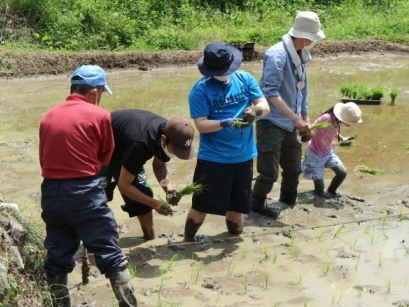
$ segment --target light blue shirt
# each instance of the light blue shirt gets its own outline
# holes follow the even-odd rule
[[[265,53],[263,59],[263,69],[260,81],[260,86],[269,103],[270,109],[270,114],[256,120],[268,120],[280,127],[288,131],[294,131],[295,127],[293,123],[289,118],[285,116],[269,101],[269,97],[276,97],[280,96],[292,111],[299,115],[308,115],[309,109],[307,99],[307,79],[305,67],[306,62],[301,64],[305,77],[305,87],[300,90],[296,87],[299,79],[296,73],[296,68],[292,61],[291,57],[283,42],[279,42],[268,49]]]
[[[250,73],[243,71],[236,71],[230,77],[229,83],[225,84],[211,77],[202,77],[193,87],[189,94],[189,103],[191,118],[195,118],[206,117],[211,120],[220,120],[228,118],[242,118],[243,110],[252,104],[252,100],[264,97],[256,80]],[[198,158],[208,161],[222,163],[240,163],[251,159],[257,156],[254,134],[253,125],[247,128],[241,129],[226,128],[210,133],[200,133]]]

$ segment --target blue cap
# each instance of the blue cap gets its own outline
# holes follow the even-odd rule
[[[71,77],[71,85],[72,84],[77,84],[88,85],[93,87],[98,86],[104,86],[105,91],[112,95],[112,92],[106,83],[106,76],[104,71],[101,67],[94,65],[82,65],[75,70]],[[81,80],[73,80],[72,77],[78,76],[82,78]]]

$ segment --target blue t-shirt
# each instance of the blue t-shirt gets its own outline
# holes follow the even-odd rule
[[[243,71],[236,71],[230,77],[229,83],[225,84],[211,77],[202,77],[193,87],[189,95],[189,103],[191,119],[206,117],[211,120],[220,120],[228,118],[241,118],[245,108],[251,105],[251,101],[255,99],[263,98],[264,96],[256,80],[250,73]],[[241,129],[225,128],[215,132],[209,133],[200,133],[198,158],[212,162],[225,163],[238,163],[247,161],[257,156],[253,127]]]

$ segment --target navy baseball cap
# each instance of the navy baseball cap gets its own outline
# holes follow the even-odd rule
[[[104,91],[105,91],[112,95],[112,92],[106,82],[106,75],[103,69],[96,65],[82,65],[75,70],[71,77],[71,85],[72,84],[88,85],[93,87],[98,86],[104,86]],[[72,78],[76,76],[83,78],[79,80],[73,80]]]

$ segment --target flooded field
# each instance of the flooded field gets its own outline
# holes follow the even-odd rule
[[[340,84],[345,83],[363,83],[371,87],[381,84],[386,90],[381,105],[361,105],[363,123],[346,131],[345,135],[358,135],[353,147],[334,147],[349,172],[340,192],[346,196],[337,202],[329,201],[323,206],[315,206],[311,200],[312,181],[301,179],[299,204],[294,209],[284,210],[276,222],[251,213],[246,219],[245,232],[241,239],[232,239],[228,237],[223,217],[208,216],[199,232],[201,243],[182,244],[183,225],[191,201],[187,198],[182,200],[174,217],[155,216],[157,239],[146,243],[140,239],[142,232],[136,219],[130,219],[120,208],[122,201],[118,194],[111,203],[121,227],[121,247],[130,258],[135,275],[133,280],[140,306],[409,306],[409,282],[406,272],[409,265],[409,207],[409,136],[409,87],[406,80],[409,70],[409,57],[395,54],[343,55],[314,59],[309,65],[308,72],[310,91],[310,116],[313,121],[324,111],[340,101]],[[0,192],[8,202],[17,203],[24,215],[42,226],[40,215],[40,185],[42,180],[38,159],[38,125],[45,111],[64,99],[69,93],[69,75],[26,79],[0,80],[1,93],[0,98]],[[176,114],[189,117],[187,95],[193,84],[200,76],[196,67],[158,69],[147,71],[109,71],[108,83],[115,95],[103,95],[101,106],[109,111],[127,108],[147,109],[168,118]],[[70,277],[71,292],[75,306],[114,306],[112,293],[105,278],[93,267],[90,285],[81,286],[80,263]],[[183,186],[192,181],[195,159],[187,161],[172,160],[168,165],[174,186]],[[250,71],[258,80],[261,73],[261,62],[243,63],[241,68]],[[151,168],[147,167],[148,179],[157,195],[164,196],[153,176]],[[380,175],[372,175],[354,170],[361,165],[381,170]],[[399,91],[395,106],[390,106],[389,91],[395,86]],[[270,195],[276,201],[278,188],[274,187]],[[326,176],[326,186],[332,177],[330,171]]]

